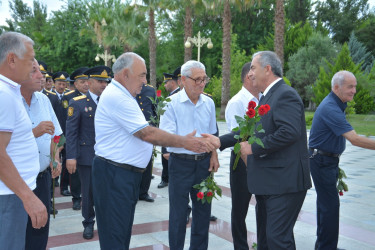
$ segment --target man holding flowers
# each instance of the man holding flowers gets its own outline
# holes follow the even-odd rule
[[[170,204],[169,225],[169,245],[172,250],[184,248],[186,228],[186,217],[190,194],[193,204],[190,249],[207,249],[208,245],[208,234],[210,218],[211,206],[209,202],[204,203],[198,200],[198,190],[192,187],[196,184],[200,183],[209,176],[211,171],[217,171],[219,165],[216,150],[211,153],[197,154],[189,150],[172,147],[166,148],[170,152],[169,163],[169,200]],[[215,113],[215,106],[212,99],[202,94],[205,86],[209,81],[205,71],[205,67],[201,62],[191,60],[185,63],[181,69],[181,79],[185,88],[170,97],[171,102],[169,102],[165,112],[161,117],[160,128],[170,133],[180,135],[184,135],[193,130],[197,130],[197,135],[201,136],[202,133],[215,134],[217,131]]]
[[[268,51],[262,51],[254,54],[249,74],[255,87],[264,93],[258,105],[265,105],[263,110],[258,109],[258,113],[267,112],[266,103],[271,107],[267,114],[261,117],[260,122],[264,130],[264,133],[257,133],[254,140],[261,140],[261,143],[254,143],[250,145],[247,141],[241,143],[241,153],[247,164],[247,178],[248,190],[256,196],[257,239],[258,249],[295,249],[293,230],[296,220],[306,195],[307,190],[311,187],[310,173],[308,163],[307,141],[304,111],[304,106],[301,99],[296,91],[285,83],[282,78],[282,65],[280,60],[274,52]],[[232,145],[238,140],[233,140],[233,133],[220,137],[221,149]],[[212,143],[216,139],[211,137]]]
[[[247,189],[247,175],[245,163],[240,159],[237,167],[234,171],[234,164],[236,156],[232,147],[230,162],[230,181],[232,209],[231,212],[231,227],[234,249],[249,249],[247,238],[246,218],[248,209],[252,194]],[[244,116],[246,112],[250,115],[256,115],[254,109],[257,105],[262,94],[253,85],[252,80],[248,74],[250,70],[251,62],[248,62],[242,67],[241,78],[243,85],[239,92],[229,100],[225,112],[225,118],[229,131],[230,131],[239,126],[235,116]],[[248,110],[249,100],[253,105]],[[254,111],[252,114],[251,114],[246,110]]]

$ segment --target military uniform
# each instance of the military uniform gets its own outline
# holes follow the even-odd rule
[[[155,124],[151,123],[150,116],[156,117],[156,107],[152,103],[149,97],[156,99],[156,92],[153,86],[146,84],[144,84],[142,88],[141,93],[136,96],[136,99],[147,121],[149,121],[150,125],[155,126]],[[150,186],[152,175],[153,156],[152,156],[147,166],[145,171],[143,172],[142,179],[140,187],[139,198],[140,200],[144,200],[150,202],[155,201],[149,196],[148,191]]]

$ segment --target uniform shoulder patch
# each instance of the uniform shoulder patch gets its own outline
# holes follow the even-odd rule
[[[75,90],[71,90],[71,91],[65,93],[64,95],[69,95],[75,92]]]
[[[72,116],[74,111],[74,108],[70,106],[68,109],[68,116]]]
[[[57,94],[51,91],[47,90],[45,91],[49,94],[55,95]]]
[[[83,99],[87,98],[86,97],[86,95],[83,95],[75,97],[74,96],[73,100],[76,101]]]
[[[146,86],[154,88],[154,86],[149,84],[146,84]]]

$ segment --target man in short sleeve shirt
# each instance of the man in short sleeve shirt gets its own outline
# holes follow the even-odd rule
[[[317,194],[317,237],[315,249],[337,249],[339,230],[339,210],[340,204],[336,184],[338,179],[339,169],[339,157],[344,151],[347,138],[353,145],[370,149],[375,149],[375,141],[357,135],[355,131],[345,118],[345,110],[347,103],[352,100],[356,91],[356,78],[351,72],[345,71],[340,71],[335,74],[332,79],[332,91],[321,103],[317,109],[314,116],[309,139],[310,163],[311,173]]]

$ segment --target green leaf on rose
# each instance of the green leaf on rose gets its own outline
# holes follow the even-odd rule
[[[234,151],[236,154],[240,152],[241,147],[240,143],[237,142],[234,147]]]
[[[259,138],[255,138],[255,142],[259,145],[264,148],[264,145],[261,139]]]

